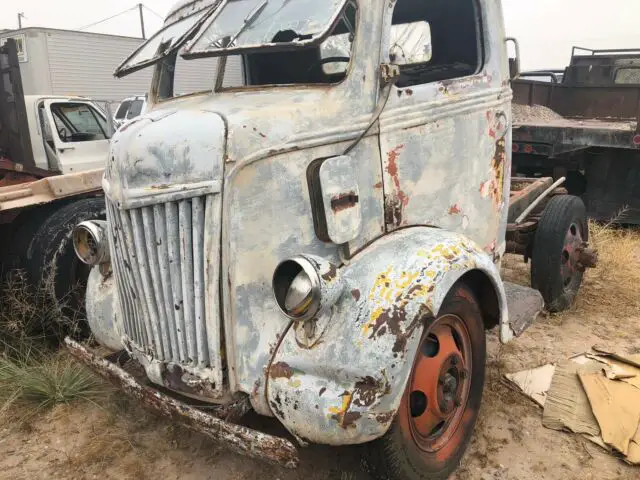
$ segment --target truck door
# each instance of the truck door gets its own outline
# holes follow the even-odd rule
[[[491,254],[501,246],[506,221],[504,195],[508,187],[510,148],[506,152],[511,95],[508,84],[505,48],[498,2],[427,0],[422,1],[398,0],[392,13],[387,13],[388,45],[382,45],[383,61],[399,65],[400,78],[392,90],[380,120],[380,140],[384,180],[386,229],[390,231],[409,225],[429,225],[466,234]]]
[[[52,128],[53,149],[57,155],[59,168],[63,174],[84,171],[104,167],[108,155],[109,143],[109,132],[104,114],[97,109],[92,103],[79,100],[52,99],[44,101],[44,111]]]

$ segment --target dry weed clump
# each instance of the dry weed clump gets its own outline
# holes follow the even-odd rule
[[[11,406],[18,406],[28,416],[57,404],[70,402],[77,399],[92,399],[103,391],[102,384],[95,375],[63,353],[56,351],[64,335],[77,333],[79,324],[78,319],[67,316],[66,302],[55,297],[53,275],[46,275],[37,289],[31,286],[22,271],[16,271],[9,274],[1,288],[0,315],[0,418],[6,416]]]
[[[640,230],[590,222],[590,244],[598,250],[599,256],[598,266],[586,272],[582,286],[577,296],[573,312],[610,313],[614,311],[621,316],[640,316],[640,296],[637,291],[640,286]]]

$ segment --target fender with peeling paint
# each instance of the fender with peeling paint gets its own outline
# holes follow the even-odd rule
[[[425,323],[437,316],[446,295],[457,281],[469,271],[479,270],[490,280],[496,292],[500,309],[500,333],[502,342],[511,340],[504,289],[496,266],[485,252],[465,236],[432,228],[418,227],[398,231],[383,238],[358,255],[336,273],[346,285],[343,295],[329,312],[325,312],[316,320],[319,339],[306,348],[299,338],[299,326],[293,324],[284,337],[269,367],[266,393],[268,402],[274,414],[298,440],[333,445],[356,444],[374,440],[387,431],[398,409]]]

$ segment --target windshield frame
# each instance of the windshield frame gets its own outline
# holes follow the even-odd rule
[[[201,27],[209,18],[226,0],[218,0],[212,6],[211,4],[204,7],[177,19],[170,23],[166,24],[146,41],[137,48],[117,67],[114,73],[115,77],[120,78],[158,63],[166,58],[170,55],[178,50],[198,32]],[[130,65],[127,64],[144,48],[152,41],[172,26],[190,17],[202,14],[202,18],[193,25],[187,32],[177,39],[173,46],[159,55],[155,55],[149,59]]]
[[[222,11],[231,0],[223,0],[223,2],[215,7],[215,11],[212,15],[208,15],[205,21],[198,25],[198,31],[187,40],[186,44],[179,55],[186,60],[210,57],[219,57],[250,53],[258,51],[292,51],[319,45],[327,39],[338,24],[344,11],[349,3],[349,0],[340,0],[343,4],[334,12],[328,25],[321,34],[308,40],[286,43],[266,43],[258,45],[229,47],[210,50],[200,50],[194,51],[193,49],[197,42],[201,39],[213,22],[215,22]]]

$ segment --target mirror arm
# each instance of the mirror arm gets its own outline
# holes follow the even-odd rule
[[[515,72],[510,72],[511,80],[515,80],[519,77],[521,72],[520,69],[520,50],[519,43],[517,39],[513,37],[505,37],[505,43],[513,42],[515,49],[515,58],[514,60]]]
[[[392,88],[400,75],[400,71],[398,65],[388,64],[381,64],[380,69],[381,82],[383,86],[379,101],[368,125],[350,146],[345,150],[344,155],[348,155],[355,147],[366,135],[379,118],[389,99]]]

